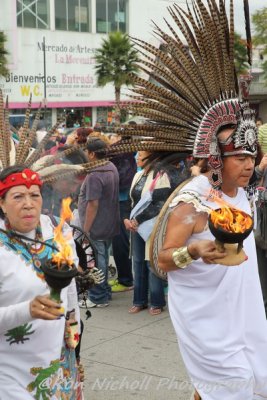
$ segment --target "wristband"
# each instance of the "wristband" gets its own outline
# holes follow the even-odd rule
[[[172,256],[172,258],[176,266],[180,269],[184,269],[190,264],[194,261],[193,260],[188,251],[188,249],[185,245],[184,247],[181,247],[173,251]]]

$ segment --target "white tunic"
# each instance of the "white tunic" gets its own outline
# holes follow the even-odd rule
[[[71,354],[63,345],[65,318],[53,321],[47,321],[40,319],[33,319],[30,314],[29,303],[35,296],[49,294],[49,289],[44,281],[38,277],[38,271],[33,267],[32,263],[27,261],[27,255],[21,247],[21,255],[6,243],[5,235],[0,232],[0,400],[61,399],[74,399],[71,386],[76,385],[75,355]],[[75,308],[78,313],[76,287],[74,279],[69,287],[63,289],[61,293],[62,304],[66,311]],[[41,215],[41,226],[44,241],[49,241],[53,236],[53,226],[49,217]],[[47,247],[40,251],[40,257],[51,254],[51,249]],[[67,358],[73,359],[73,367],[67,366]],[[0,228],[5,229],[3,221],[0,221]],[[75,262],[77,261],[75,249]]]
[[[266,398],[267,394],[267,325],[258,273],[257,260],[253,233],[244,241],[244,250],[248,257],[247,261],[238,266],[230,267],[204,264],[201,259],[195,261],[184,270],[176,270],[168,273],[169,291],[169,308],[171,317],[178,339],[180,350],[190,377],[201,396],[202,400],[249,400]],[[218,204],[205,200],[210,188],[208,180],[205,176],[200,175],[187,184],[180,193],[191,191],[201,197],[204,207],[218,208]],[[251,215],[251,208],[244,191],[240,188],[236,197],[231,198],[223,194],[224,200]],[[206,239],[215,240],[208,228],[199,234],[193,234],[187,244],[193,241]],[[170,205],[174,207],[182,200],[180,195]],[[258,393],[266,397],[259,397],[254,393]]]

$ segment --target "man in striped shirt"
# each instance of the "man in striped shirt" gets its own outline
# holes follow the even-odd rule
[[[261,147],[262,152],[265,154],[267,153],[267,122],[259,127],[258,136],[259,143]]]

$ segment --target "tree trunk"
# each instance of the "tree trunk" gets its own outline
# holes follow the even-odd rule
[[[119,87],[115,87],[115,124],[116,126],[120,126],[121,119],[120,110],[120,98],[121,88]]]

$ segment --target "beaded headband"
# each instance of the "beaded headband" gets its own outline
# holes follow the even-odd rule
[[[17,186],[23,185],[25,186],[29,189],[32,185],[37,185],[40,187],[42,186],[42,182],[39,177],[38,173],[35,172],[29,169],[25,169],[21,172],[13,173],[8,176],[2,181],[0,181],[0,197],[1,197],[11,188]]]

